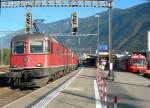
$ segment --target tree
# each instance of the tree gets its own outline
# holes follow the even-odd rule
[[[2,63],[4,63],[0,65],[9,65],[10,61],[10,49],[4,48],[3,51],[3,58]],[[1,49],[0,51],[0,58],[1,56]],[[1,57],[0,60],[1,62]]]

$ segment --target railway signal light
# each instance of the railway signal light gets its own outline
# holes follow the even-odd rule
[[[71,21],[72,31],[72,35],[76,35],[78,26],[78,17],[76,12],[73,12],[71,16]]]
[[[26,14],[26,26],[25,31],[26,33],[30,33],[32,29],[32,14],[33,13],[29,12],[27,13]]]

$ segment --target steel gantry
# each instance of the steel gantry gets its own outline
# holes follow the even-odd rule
[[[1,8],[13,8],[28,7],[88,7],[92,8],[91,7],[95,8],[104,7],[108,7],[109,5],[109,4],[108,0],[1,0]]]

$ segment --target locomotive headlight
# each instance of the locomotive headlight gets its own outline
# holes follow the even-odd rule
[[[18,67],[15,65],[10,66],[13,68],[14,68]]]
[[[43,64],[39,63],[35,65],[38,67],[42,67],[42,65]]]

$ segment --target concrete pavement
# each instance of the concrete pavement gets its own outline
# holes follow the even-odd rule
[[[149,108],[150,102],[150,86],[149,88],[150,83],[150,79],[145,78],[128,72],[124,72],[114,71],[115,76],[115,80],[113,81],[107,81],[108,96],[108,100],[109,106],[112,106],[114,96],[117,96],[118,98],[118,108]],[[103,77],[106,77],[108,73],[109,72],[105,71],[103,73],[102,71]]]
[[[54,99],[53,101],[48,104],[46,108],[95,108],[95,99],[94,90],[94,86],[93,82],[95,78],[95,74],[96,70],[93,70],[93,67],[92,69],[88,68],[86,69],[79,74],[78,75],[74,82],[69,86],[62,91],[59,96]]]

